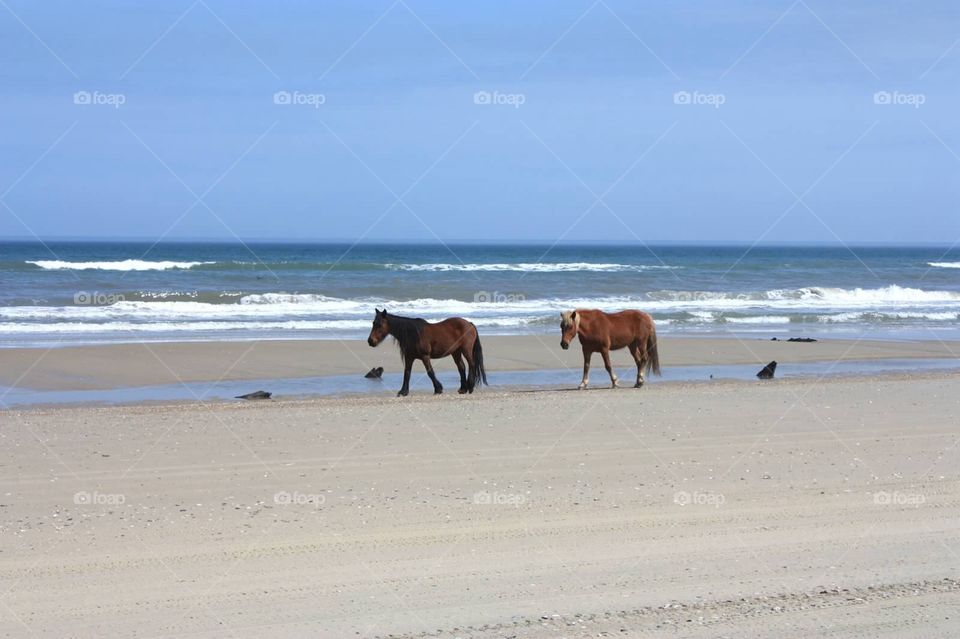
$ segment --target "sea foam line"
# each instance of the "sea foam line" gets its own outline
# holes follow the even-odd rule
[[[955,317],[960,310],[960,293],[952,291],[929,291],[891,286],[879,289],[842,289],[816,288],[781,290],[737,294],[728,292],[660,291],[647,295],[580,298],[516,298],[501,302],[427,298],[401,301],[378,298],[344,299],[315,294],[294,294],[272,293],[247,295],[232,303],[211,303],[196,301],[120,300],[102,305],[93,304],[0,306],[0,321],[12,322],[127,321],[235,321],[301,319],[369,321],[374,307],[385,307],[396,314],[434,319],[456,315],[479,320],[502,316],[539,320],[573,308],[598,308],[609,311],[634,308],[651,312],[655,318],[682,313],[709,320],[716,313],[736,313],[735,317],[766,317],[768,323],[783,322],[769,318],[788,315],[857,312],[941,314],[927,318],[937,320]],[[749,320],[727,319],[735,323]]]
[[[419,264],[384,264],[385,268],[392,270],[437,272],[454,271],[498,272],[506,271],[527,272],[575,272],[579,271],[594,272],[636,272],[648,270],[667,269],[676,269],[681,267],[664,265],[637,265],[606,263],[569,262],[571,263],[506,263],[468,264],[435,263]]]
[[[198,333],[250,331],[340,331],[361,334],[368,330],[370,323],[368,318],[334,319],[259,318],[206,318],[202,320],[183,320],[159,318],[102,318],[70,318],[74,321],[38,322],[0,321],[0,335],[156,333]],[[725,325],[747,326],[784,325],[803,318],[803,323],[848,324],[917,320],[954,323],[960,320],[960,314],[953,312],[911,313],[907,312],[871,313],[856,312],[809,316],[798,318],[781,315],[764,315],[741,317],[731,317],[721,313],[690,313],[685,317],[657,317],[657,326],[667,325],[697,327]],[[525,331],[554,325],[553,321],[546,322],[544,317],[492,316],[479,316],[471,319],[481,329],[508,329]]]
[[[216,262],[200,261],[150,261],[130,259],[116,261],[102,261],[74,262],[58,260],[46,260],[26,261],[26,263],[34,265],[46,270],[101,270],[124,271],[147,271],[156,270],[187,269],[200,265],[214,264]]]

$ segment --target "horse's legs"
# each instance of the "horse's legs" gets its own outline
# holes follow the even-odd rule
[[[461,352],[457,350],[452,356],[458,369],[460,377],[460,387],[457,393],[463,394],[468,392],[468,383],[466,373],[466,368],[463,360],[463,356]]]
[[[609,375],[611,380],[612,388],[616,388],[618,385],[618,379],[615,373],[611,364],[609,350],[608,348],[604,348],[600,351],[603,359],[604,365]]]
[[[413,363],[413,358],[409,357],[404,359],[404,371],[402,387],[398,393],[398,396],[407,396],[409,391],[409,384]]]
[[[443,388],[436,376],[429,356],[423,356],[421,359],[428,375],[433,384],[435,394],[441,394],[443,389]]]
[[[644,383],[643,369],[644,365],[644,359],[641,353],[642,348],[639,341],[635,341],[628,346],[637,366],[637,376],[635,385],[635,389],[641,387]]]
[[[583,347],[583,357],[584,359],[582,380],[577,390],[585,390],[589,382],[589,378],[590,362],[593,352],[586,347]]]
[[[472,349],[472,343],[468,349],[465,345],[462,351],[463,357],[466,359],[467,371],[466,392],[471,393],[473,392],[478,381],[475,376],[474,371],[474,361]]]

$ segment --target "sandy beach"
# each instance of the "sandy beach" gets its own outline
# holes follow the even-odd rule
[[[405,399],[370,398],[29,410],[4,412],[0,456],[4,487],[0,507],[0,631],[4,636],[389,637],[955,637],[960,590],[958,414],[960,378],[945,373],[893,377],[709,384],[653,383],[644,388],[574,392],[483,392],[470,396],[415,394]],[[789,345],[809,354],[817,344]]]

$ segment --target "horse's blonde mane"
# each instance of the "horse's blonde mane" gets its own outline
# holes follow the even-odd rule
[[[579,324],[580,316],[578,315],[574,318],[574,314],[578,311],[574,310],[572,311],[567,311],[561,312],[561,323],[564,328],[570,327],[572,325],[576,326],[579,330]]]

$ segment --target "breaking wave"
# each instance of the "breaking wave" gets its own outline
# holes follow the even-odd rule
[[[150,261],[131,259],[116,261],[101,261],[73,262],[58,260],[48,260],[26,261],[26,263],[34,265],[46,270],[98,270],[121,271],[158,271],[174,269],[189,269],[195,266],[213,264],[215,262],[189,262],[167,261]]]
[[[478,294],[471,300],[448,298],[424,298],[401,300],[370,297],[351,299],[312,293],[159,293],[153,296],[140,291],[135,299],[91,295],[82,303],[58,305],[27,305],[0,307],[0,335],[84,335],[125,333],[136,335],[242,335],[285,337],[360,336],[369,328],[374,308],[387,308],[394,313],[433,320],[451,316],[464,316],[483,329],[508,333],[553,331],[560,311],[576,308],[598,308],[609,311],[636,308],[650,312],[659,324],[698,330],[725,326],[754,330],[772,329],[780,325],[836,325],[881,324],[892,326],[925,324],[943,326],[960,323],[960,292],[889,286],[875,289],[814,287],[746,292],[689,291],[663,290],[628,296],[527,299],[521,295]]]
[[[668,270],[680,268],[675,266],[661,265],[642,265],[571,262],[569,263],[501,263],[467,264],[434,263],[422,264],[384,264],[385,268],[392,270],[440,272],[453,271],[476,272],[528,272],[532,273],[573,272],[581,271],[590,272],[637,272],[649,270]]]

